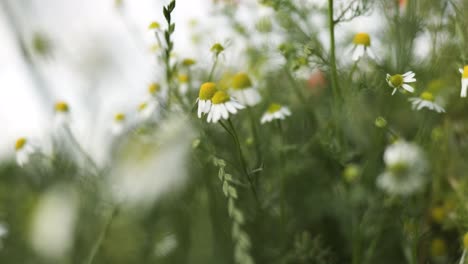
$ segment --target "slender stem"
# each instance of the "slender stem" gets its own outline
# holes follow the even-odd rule
[[[328,15],[330,35],[330,61],[332,85],[333,93],[335,101],[335,103],[337,103],[336,101],[339,100],[339,95],[340,97],[339,91],[339,87],[337,69],[336,64],[335,43],[335,22],[333,18],[333,6],[334,8],[333,0],[328,0]]]
[[[84,263],[87,264],[92,264],[94,260],[102,245],[102,244],[108,233],[113,220],[118,213],[118,206],[114,206],[112,210],[111,214],[108,219],[100,233],[99,236],[95,242],[91,251],[90,254],[87,259]]]
[[[280,210],[282,226],[285,227],[286,225],[286,173],[283,171],[281,171],[281,188],[280,186],[281,191],[281,195]],[[281,147],[283,144],[283,128],[282,130],[281,120],[277,119],[276,122],[278,128],[280,143]],[[280,164],[285,161],[283,151],[282,149],[279,149],[279,159],[280,157],[279,164]]]
[[[242,170],[246,177],[249,182],[252,191],[257,202],[259,201],[257,193],[253,182],[248,171],[245,159],[242,150],[238,136],[234,127],[231,120],[229,119],[228,118],[229,129],[221,120],[220,123],[223,127],[232,137],[235,143],[239,156],[239,157],[241,164]]]
[[[462,254],[459,264],[465,264],[466,249],[465,249]]]
[[[218,62],[218,55],[216,55],[214,61],[213,65],[212,66],[208,77],[208,81],[211,81],[216,67]]]

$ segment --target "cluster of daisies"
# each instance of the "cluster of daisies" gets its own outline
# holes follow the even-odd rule
[[[235,114],[246,107],[252,107],[261,102],[261,96],[257,88],[253,85],[251,80],[247,74],[242,72],[234,75],[229,82],[227,89],[219,89],[216,83],[210,82],[203,83],[200,87],[199,91],[199,95],[197,99],[198,107],[198,117],[202,118],[205,114],[207,122],[212,123],[216,123],[221,120],[227,120],[229,116]],[[275,120],[282,120],[291,114],[291,113],[288,107],[273,103],[268,108],[261,118],[260,120],[261,124]]]
[[[366,58],[375,59],[375,56],[371,48],[371,39],[368,33],[359,32],[361,33],[356,33],[353,40],[352,57],[353,61],[358,61],[362,58]],[[405,92],[414,93],[415,90],[411,83],[416,83],[415,72],[409,71],[403,74],[386,75],[386,80],[390,87],[393,88],[392,95],[394,95],[398,90]],[[414,110],[420,110],[426,108],[441,114],[446,111],[441,105],[441,101],[428,91],[424,91],[418,96],[409,98],[410,101]],[[459,70],[462,75],[461,82],[461,97],[467,97],[468,93],[468,66],[464,66],[464,68]]]

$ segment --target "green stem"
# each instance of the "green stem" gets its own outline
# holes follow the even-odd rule
[[[340,92],[338,80],[337,68],[336,64],[335,43],[335,22],[333,18],[334,15],[333,8],[334,7],[333,0],[328,0],[328,15],[330,35],[330,57],[331,77],[333,94],[335,103],[340,99]]]
[[[283,171],[281,171],[281,188],[280,186],[281,192],[281,199],[280,206],[281,222],[283,227],[286,227],[286,173]],[[278,129],[280,141],[280,145],[283,146],[283,128],[282,130],[281,120],[276,120],[276,122]],[[285,161],[285,160],[282,149],[279,149],[279,159],[280,157],[279,164],[286,162]]]
[[[88,257],[85,263],[86,264],[92,264],[95,258],[101,247],[103,242],[107,235],[113,220],[118,213],[118,206],[114,206],[110,215],[102,230],[94,244],[89,256]]]
[[[218,55],[216,55],[214,61],[213,65],[212,66],[208,77],[208,81],[211,81],[212,78],[216,67],[218,62]]]

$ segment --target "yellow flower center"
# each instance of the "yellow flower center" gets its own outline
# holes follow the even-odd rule
[[[363,45],[367,47],[370,46],[371,43],[369,34],[365,33],[357,33],[354,37],[353,42],[354,44],[359,45]]]
[[[468,232],[464,234],[463,239],[463,243],[464,249],[468,249]]]
[[[204,100],[208,100],[212,99],[212,98],[217,91],[216,84],[212,82],[207,82],[203,84],[202,84],[199,91],[199,99]]]
[[[399,74],[398,74],[391,76],[389,80],[389,81],[392,85],[394,87],[400,87],[403,83],[403,76]]]
[[[152,30],[159,29],[160,29],[160,24],[158,22],[154,21],[149,24],[148,29]]]
[[[217,55],[218,55],[222,52],[224,51],[224,47],[219,43],[215,43],[211,48],[210,50]]]
[[[182,62],[183,65],[186,66],[190,66],[195,64],[197,62],[193,59],[187,58],[188,59],[184,59]]]
[[[445,218],[446,214],[445,210],[443,207],[439,206],[435,207],[434,206],[431,210],[431,214],[432,220],[436,223],[441,224]]]
[[[60,112],[64,113],[69,111],[69,107],[67,103],[62,101],[60,101],[55,104],[55,110],[56,112]]]
[[[267,110],[268,113],[274,113],[280,110],[282,106],[278,104],[274,103],[273,103],[271,104],[270,104]]]
[[[443,256],[446,254],[447,248],[446,242],[442,239],[438,238],[434,239],[433,239],[431,243],[431,255],[434,257],[438,257]]]
[[[22,149],[26,143],[27,141],[27,139],[23,137],[22,137],[18,139],[17,140],[15,144],[15,150],[17,151]]]
[[[157,83],[152,83],[148,86],[148,90],[150,94],[155,95],[160,89],[160,85]]]
[[[120,122],[124,121],[126,117],[125,114],[121,113],[118,113],[114,116],[114,120],[118,122]]]
[[[464,66],[462,77],[463,78],[468,78],[468,65]]]
[[[251,87],[252,85],[251,81],[249,77],[246,73],[239,73],[235,75],[234,75],[232,79],[232,87],[237,90],[245,89]]]
[[[213,104],[221,104],[230,100],[230,97],[226,92],[222,91],[218,91],[213,95],[212,99],[211,99]]]
[[[432,93],[428,92],[424,92],[419,96],[423,99],[429,101],[434,101],[434,95],[433,97]]]
[[[403,162],[398,162],[400,163],[393,164],[393,165],[389,167],[389,170],[393,173],[391,174],[399,178],[403,177],[408,172],[408,168],[409,169],[407,164]]]
[[[138,105],[138,111],[142,111],[147,108],[148,104],[145,102],[144,102]]]
[[[184,74],[180,74],[178,77],[179,82],[183,83],[187,83],[189,79],[188,75]]]

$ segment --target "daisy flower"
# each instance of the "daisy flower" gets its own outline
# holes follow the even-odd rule
[[[139,104],[137,109],[140,119],[145,120],[149,119],[153,116],[155,115],[156,109],[157,108],[156,103],[152,100],[150,101],[146,101]]]
[[[461,94],[460,96],[464,98],[465,97],[467,97],[468,87],[468,64],[466,67],[465,65],[463,69],[460,68],[459,70],[462,75],[461,84]]]
[[[362,33],[358,33],[354,36],[353,43],[355,45],[352,50],[353,53],[352,56],[353,61],[357,61],[362,57],[366,55],[370,57],[371,59],[375,58],[375,56],[371,49],[370,50],[371,40],[369,34],[360,32]]]
[[[257,104],[261,101],[261,97],[257,89],[253,86],[251,81],[249,77],[246,73],[238,73],[232,77],[232,81],[231,86],[232,86],[232,90],[231,94],[242,104],[249,106],[253,106]]]
[[[270,122],[276,119],[283,120],[286,116],[290,116],[292,114],[291,113],[288,107],[280,105],[281,104],[271,103],[266,112],[263,115],[261,119],[261,123],[263,124],[267,122]]]
[[[412,109],[415,110],[420,110],[424,108],[429,108],[427,109],[432,110],[438,113],[442,113],[445,112],[445,109],[436,103],[434,101],[434,96],[429,92],[423,92],[419,97],[415,97],[409,98],[409,100],[412,104]]]
[[[189,78],[188,75],[184,74],[180,74],[178,77],[179,83],[179,88],[180,94],[185,95],[187,93],[188,89]]]
[[[122,133],[125,127],[126,117],[126,115],[122,113],[118,113],[116,114],[115,114],[113,122],[111,129],[113,134],[117,135]]]
[[[197,99],[198,107],[198,117],[201,118],[202,114],[206,114],[210,112],[212,101],[211,103],[211,99],[217,91],[216,84],[212,82],[207,82],[202,84],[199,90],[199,95]]]
[[[23,166],[29,162],[30,157],[36,150],[34,146],[30,144],[26,138],[22,137],[18,139],[17,140],[15,144],[16,160],[19,166]]]
[[[410,71],[403,74],[397,74],[393,75],[387,74],[386,76],[386,80],[389,85],[394,89],[392,93],[393,96],[397,90],[397,89],[402,88],[409,92],[413,93],[414,92],[414,88],[407,83],[411,83],[416,82],[415,75],[416,74],[411,71]]]
[[[60,127],[66,125],[68,125],[70,121],[70,113],[69,115],[70,110],[69,106],[66,102],[62,101],[58,101],[55,105],[54,110],[55,108],[55,123],[56,127]]]
[[[211,100],[212,105],[207,118],[207,122],[217,123],[221,119],[228,119],[230,114],[236,114],[238,110],[242,109],[245,107],[234,99],[229,96],[225,91],[217,91],[213,96]]]
[[[421,189],[424,185],[426,181],[424,175],[427,165],[426,161],[421,150],[417,145],[403,141],[397,141],[397,142],[387,147],[384,153],[384,161],[387,169],[377,177],[377,186],[390,194],[400,195],[404,196],[409,195]]]

